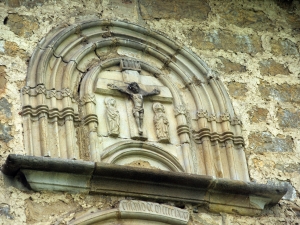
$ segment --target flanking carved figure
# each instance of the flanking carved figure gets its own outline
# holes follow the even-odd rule
[[[133,103],[133,110],[132,110],[138,129],[139,135],[143,135],[143,123],[144,113],[143,102],[143,98],[149,96],[161,94],[159,90],[155,88],[150,92],[148,92],[144,90],[142,90],[136,82],[132,82],[128,84],[127,88],[123,88],[115,85],[113,84],[108,84],[108,88],[115,89],[119,91],[128,95],[131,99]]]
[[[155,114],[154,117],[154,123],[156,130],[157,138],[158,138],[160,142],[169,142],[170,137],[169,136],[169,122],[165,113],[165,111],[164,106],[160,103],[154,103],[153,106],[153,110]]]
[[[116,107],[116,101],[115,99],[111,97],[107,97],[106,99],[105,97],[106,115],[107,123],[108,125],[109,135],[114,136],[118,136],[120,132],[120,115],[118,110]]]

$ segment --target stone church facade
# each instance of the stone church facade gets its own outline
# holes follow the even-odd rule
[[[186,1],[111,0],[95,1],[8,1],[0,1],[1,32],[0,37],[0,151],[1,169],[0,220],[2,224],[242,224],[298,224],[300,215],[299,189],[300,185],[299,162],[299,79],[300,3],[296,1],[216,1],[212,0]]]

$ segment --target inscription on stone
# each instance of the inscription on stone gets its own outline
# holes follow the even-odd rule
[[[120,203],[119,208],[121,212],[139,212],[157,215],[165,217],[169,217],[171,218],[180,220],[187,223],[189,219],[189,212],[186,210],[181,209],[171,206],[159,204],[158,203],[148,202],[133,200],[122,200]]]

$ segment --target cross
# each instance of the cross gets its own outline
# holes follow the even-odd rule
[[[115,96],[122,97],[125,101],[127,113],[130,129],[130,134],[132,139],[145,140],[147,139],[147,133],[146,129],[142,129],[142,125],[140,127],[136,118],[133,114],[134,103],[133,100],[128,98],[126,94],[119,92],[121,91],[114,90],[110,87],[111,85],[116,86],[124,90],[128,89],[128,84],[135,82],[141,89],[147,93],[152,93],[154,89],[158,89],[160,92],[159,96],[157,93],[145,98],[144,101],[162,102],[168,103],[172,103],[172,96],[170,90],[166,87],[158,83],[156,78],[151,76],[144,76],[139,74],[139,71],[133,70],[132,66],[131,64],[131,68],[126,69],[121,73],[116,73],[116,76],[111,77],[111,76],[99,78],[97,82],[95,92],[104,95]],[[147,112],[145,112],[145,117],[147,117]]]

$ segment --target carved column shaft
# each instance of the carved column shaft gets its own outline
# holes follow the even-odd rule
[[[33,132],[31,117],[30,115],[27,115],[23,116],[23,118],[24,124],[23,122],[24,137],[24,141],[26,153],[29,155],[36,155],[35,151],[34,153],[33,143],[32,130]]]
[[[224,176],[223,172],[223,168],[221,159],[220,150],[219,142],[218,141],[214,141],[212,144],[212,148],[214,152],[214,165],[215,165],[214,167],[216,170],[217,177],[223,178]]]
[[[49,125],[50,131],[52,131],[51,134],[51,144],[50,148],[51,153],[51,157],[61,157],[61,151],[62,151],[60,147],[60,138],[59,133],[58,118],[54,118]]]
[[[186,171],[184,172],[191,173],[193,171],[192,168],[193,163],[190,155],[190,145],[187,143],[185,143],[181,146],[183,157],[184,166]]]
[[[203,137],[201,140],[202,142],[204,158],[205,163],[206,175],[213,176],[215,176],[214,166],[213,159],[212,155],[211,142],[209,138],[210,137]]]
[[[233,144],[232,140],[229,140],[225,141],[226,152],[227,156],[229,171],[230,171],[230,175],[231,179],[238,179],[236,171],[235,161],[234,152]]]
[[[48,126],[47,115],[46,113],[43,113],[39,114],[39,123],[40,141],[40,151],[41,156],[44,156],[49,155],[49,152],[47,152],[48,148],[47,144],[48,136]]]
[[[190,143],[189,132],[189,128],[185,114],[186,114],[186,110],[184,106],[182,105],[178,105],[180,106],[176,106],[174,110],[175,112],[177,123],[177,132],[180,139],[180,142],[182,147],[182,151],[184,162],[184,164],[186,172],[191,173],[193,170],[193,161],[191,157]]]

